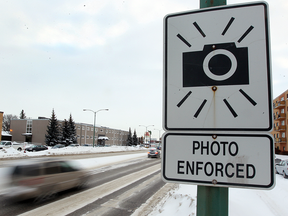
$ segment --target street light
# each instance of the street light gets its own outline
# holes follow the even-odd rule
[[[155,126],[153,125],[144,126],[146,125],[140,125],[138,126],[142,126],[146,128],[145,135],[145,143],[147,143],[146,135],[147,131],[147,128],[151,126]],[[151,139],[150,140],[151,142]]]
[[[93,135],[93,147],[94,149],[95,137],[95,129],[96,117],[96,113],[100,111],[109,111],[109,109],[102,109],[95,111],[94,111],[90,109],[83,109],[83,111],[90,111],[94,113],[94,124],[93,128],[94,126]]]
[[[163,130],[161,129],[155,129],[153,130],[158,130],[159,132],[159,143],[160,141],[160,132]]]

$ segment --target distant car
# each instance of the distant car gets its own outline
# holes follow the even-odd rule
[[[32,145],[24,149],[27,151],[34,152],[39,151],[48,150],[48,147],[43,145]]]
[[[275,166],[280,164],[280,163],[282,160],[278,158],[275,158]]]
[[[64,148],[65,146],[66,145],[58,144],[54,146],[53,145],[52,149]]]
[[[275,166],[276,172],[277,174],[281,174],[285,177],[288,177],[288,160],[283,160],[280,162],[281,163]]]
[[[71,144],[67,147],[79,147],[81,145],[77,144]]]
[[[64,160],[62,159],[40,158],[38,159],[32,159],[20,162],[22,164],[16,164],[12,166],[11,171],[8,178],[10,178],[10,182],[7,189],[3,195],[4,197],[14,201],[17,201],[34,198],[36,202],[37,201],[45,200],[50,197],[61,191],[76,187],[80,187],[84,186],[88,183],[89,177],[88,171],[83,170],[72,161]]]
[[[82,146],[89,147],[94,146],[90,144],[85,144]]]
[[[150,148],[149,152],[148,153],[148,158],[157,157],[155,158],[160,158],[160,151],[158,149],[154,148]]]

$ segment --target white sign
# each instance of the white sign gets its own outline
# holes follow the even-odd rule
[[[271,189],[274,185],[274,146],[272,137],[269,135],[238,135],[211,134],[171,133],[165,133],[162,138],[162,179],[167,182],[184,183],[213,186],[258,188]]]
[[[261,2],[259,3],[245,4],[220,7],[215,7],[167,15],[164,20],[164,114],[163,122],[166,130],[220,130],[229,131],[233,130],[258,131],[270,131],[273,125],[272,112],[272,98],[271,87],[269,37],[267,5]]]

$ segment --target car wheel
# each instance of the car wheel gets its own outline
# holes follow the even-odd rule
[[[285,179],[287,177],[285,172],[284,170],[282,174]]]
[[[16,150],[21,151],[22,151],[22,147],[21,149],[20,147]]]

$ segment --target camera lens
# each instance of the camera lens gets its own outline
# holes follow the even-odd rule
[[[229,59],[226,55],[220,54],[218,55],[216,55],[211,58],[208,64],[209,70],[214,74],[220,76],[218,75],[223,75],[227,73],[230,70],[231,66],[231,62],[230,57]]]
[[[209,53],[205,58],[203,62],[203,69],[205,74],[211,79],[217,81],[222,81],[227,79],[231,77],[235,72],[237,68],[237,61],[234,55],[230,51],[223,49],[218,49]]]

